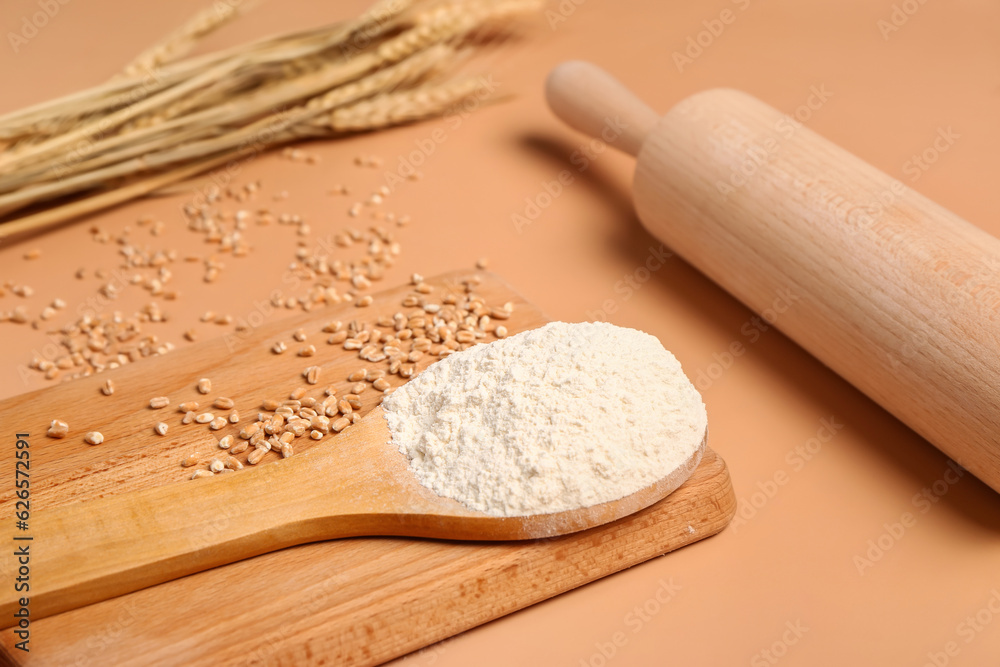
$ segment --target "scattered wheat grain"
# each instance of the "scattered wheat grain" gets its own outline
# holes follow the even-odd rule
[[[60,439],[65,437],[68,433],[69,428],[67,423],[61,420],[55,419],[50,422],[50,425],[47,431],[47,436],[53,438]]]

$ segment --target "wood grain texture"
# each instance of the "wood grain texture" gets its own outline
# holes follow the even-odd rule
[[[720,531],[734,514],[735,502],[724,462],[708,449],[701,464],[685,485],[661,502],[617,522],[561,538],[505,543],[468,543],[386,538],[344,539],[289,548],[206,571],[33,622],[30,654],[12,649],[17,639],[10,628],[0,633],[2,657],[17,664],[205,664],[372,664],[384,661]],[[318,356],[307,359],[269,353],[270,345],[302,326],[310,335],[330,319],[371,320],[397,309],[407,286],[380,294],[371,308],[337,307],[268,323],[244,337],[207,341],[181,351],[10,400],[0,410],[5,430],[31,433],[33,509],[86,506],[86,501],[162,486],[184,490],[203,480],[190,481],[178,461],[193,448],[212,453],[218,433],[204,427],[180,429],[176,403],[227,395],[247,412],[264,397],[281,398],[300,385],[303,365],[322,364],[324,377],[343,390],[348,374],[364,364],[351,353],[320,343]],[[512,333],[544,324],[546,318],[496,277],[484,273],[479,292],[491,303],[514,302],[515,310],[507,325]],[[190,538],[209,543],[269,498],[266,490],[255,497],[213,503],[213,521],[202,525]],[[71,436],[59,441],[43,437],[48,421],[55,416],[70,422]],[[452,289],[465,274],[451,274],[429,281],[438,290]],[[94,447],[82,443],[82,433],[96,429],[105,433],[105,444]],[[153,434],[151,423],[168,415],[172,426],[167,438]],[[172,406],[156,412],[147,406],[153,395],[170,395]],[[199,377],[211,377],[214,389],[206,398],[195,391]],[[110,376],[119,388],[111,398],[100,395],[99,388]],[[13,489],[11,470],[0,471],[4,490]],[[320,444],[337,448],[351,429]],[[377,398],[367,391],[363,411],[371,411]],[[14,501],[8,490],[0,504],[10,512]],[[0,569],[11,570],[12,555],[0,557]],[[277,457],[259,465],[281,467]],[[229,480],[206,480],[221,487]]]
[[[561,64],[552,70],[546,80],[545,87],[546,100],[553,112],[568,125],[583,133],[600,139],[632,155],[637,155],[641,149],[646,137],[659,120],[659,115],[611,75],[588,63],[580,61],[572,61]]]
[[[1000,491],[1000,240],[967,222],[769,106],[737,90],[711,90],[688,98],[671,110],[650,133],[638,159],[633,191],[637,212],[650,231],[753,310],[761,314],[801,346],[993,488]]]
[[[742,302],[994,489],[1000,492],[1000,241],[805,127],[795,119],[738,90],[708,90],[681,101],[654,125],[645,120],[653,112],[599,67],[585,63],[570,62],[558,66],[549,77],[548,98],[552,109],[570,126],[600,137],[602,119],[618,113],[647,133],[640,143],[633,136],[615,145],[638,157],[632,192],[637,213],[650,232]],[[953,139],[940,132],[935,141],[946,148]]]
[[[401,299],[412,291],[407,285],[381,292],[375,304],[366,308],[343,305],[268,321],[246,333],[233,333],[86,378],[14,397],[0,404],[0,421],[7,432],[29,432],[32,446],[32,503],[38,509],[188,480],[191,470],[179,466],[181,458],[198,451],[205,461],[220,453],[216,441],[225,434],[238,432],[240,424],[212,432],[205,424],[182,426],[178,405],[185,401],[199,401],[203,411],[212,411],[211,402],[221,395],[232,399],[244,425],[258,412],[263,399],[284,400],[296,387],[309,387],[309,396],[321,397],[326,386],[334,386],[339,396],[349,392],[348,374],[372,365],[338,345],[328,345],[320,328],[329,321],[373,322],[380,316],[402,310]],[[507,328],[512,332],[538,327],[547,321],[542,314],[491,273],[459,272],[426,281],[436,288],[431,298],[450,291],[461,293],[460,279],[477,274],[484,279],[477,292],[491,304],[514,303],[514,311]],[[14,499],[13,468],[0,468],[0,507],[8,507]],[[50,421],[59,417],[71,426],[68,437],[58,440],[44,437]],[[371,389],[360,395],[362,416],[369,414],[381,395]],[[322,368],[318,385],[310,387],[302,377],[302,370],[314,364]],[[100,430],[106,438],[101,446],[87,446],[82,439],[86,431]],[[155,396],[168,396],[172,404],[161,410],[150,409],[149,400]],[[197,380],[204,377],[212,381],[211,393],[202,396],[196,389]],[[331,438],[316,442],[299,437],[296,452],[304,452]],[[296,350],[307,344],[315,344],[317,352],[314,357],[297,357]],[[153,432],[154,423],[163,420],[171,428],[165,437]],[[100,389],[108,378],[117,386],[113,396],[103,396]],[[269,348],[279,340],[290,347],[284,354],[274,355]],[[303,343],[294,341],[291,334],[301,327],[309,336]],[[273,465],[281,459],[277,453],[269,454],[260,465]],[[428,354],[416,364],[420,371],[432,362]],[[401,384],[402,379],[394,375],[386,377],[394,387]]]
[[[405,456],[392,445],[388,426],[380,405],[358,424],[337,435],[336,444],[316,447],[273,466],[257,467],[188,484],[170,484],[33,512],[30,536],[46,547],[32,556],[31,614],[35,620],[251,557],[310,542],[361,536],[404,536],[454,540],[498,541],[550,538],[618,520],[663,499],[687,480],[701,461],[706,441],[684,462],[658,481],[622,498],[573,510],[528,516],[496,517],[469,509],[422,486],[410,470]],[[11,587],[0,592],[0,619],[14,619],[23,595]],[[213,508],[226,505],[239,498],[241,513],[239,520],[218,525]],[[0,543],[16,544],[20,532],[12,522],[0,528]],[[19,569],[12,562],[10,570],[0,571],[0,580],[15,580]]]
[[[563,537],[525,542],[479,543],[390,538],[358,538],[299,546],[210,570],[32,623],[31,654],[11,650],[16,639],[9,628],[0,634],[1,648],[20,665],[367,665],[380,663],[701,539],[722,530],[735,512],[735,500],[724,461],[709,449],[689,481],[663,501],[618,522]]]

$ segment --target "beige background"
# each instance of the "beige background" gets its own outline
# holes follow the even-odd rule
[[[595,156],[583,174],[568,160],[584,139],[561,126],[546,110],[540,87],[549,68],[567,58],[589,59],[611,70],[660,111],[694,91],[714,86],[740,87],[791,114],[819,87],[831,95],[805,122],[816,130],[983,228],[1000,235],[1000,200],[995,196],[1000,148],[1000,5],[988,0],[896,2],[914,13],[884,38],[878,24],[893,19],[892,1],[795,2],[791,0],[739,0],[714,3],[566,0],[525,39],[480,61],[494,73],[502,103],[486,107],[454,126],[421,167],[424,179],[399,187],[388,207],[413,216],[414,225],[398,230],[404,256],[386,281],[396,283],[413,270],[428,274],[471,265],[479,256],[554,319],[586,320],[611,298],[618,308],[611,321],[651,332],[678,356],[691,376],[708,372],[733,341],[749,342],[741,330],[753,314],[676,257],[630,294],[615,286],[642,264],[656,243],[638,224],[630,205],[631,160],[608,151]],[[464,634],[402,660],[411,665],[602,664],[834,665],[851,664],[994,665],[1000,649],[1000,497],[968,474],[953,484],[947,458],[775,331],[765,331],[704,392],[712,427],[712,445],[729,463],[742,510],[736,523],[720,535]],[[0,7],[0,112],[105,81],[136,52],[205,4],[204,0],[149,4],[114,0],[69,2],[15,54],[6,36],[39,9],[35,1],[9,0]],[[147,242],[185,249],[192,236],[183,229],[178,207],[189,194],[138,202],[0,251],[0,276],[35,287],[27,305],[35,311],[57,295],[76,307],[94,294],[97,280],[74,281],[73,270],[112,264],[115,247],[92,244],[86,229],[94,221],[113,233],[134,225],[138,215],[152,215],[168,224],[165,236]],[[308,148],[323,160],[312,167],[268,155],[245,167],[236,182],[260,179],[266,192],[290,191],[280,208],[308,217],[317,235],[345,222],[349,200],[325,194],[339,182],[364,195],[383,182],[383,171],[353,166],[355,155],[378,155],[392,168],[440,125],[425,124]],[[206,308],[245,317],[274,288],[296,293],[281,279],[296,240],[279,229],[254,230],[255,251],[247,261],[232,260],[219,283],[206,290],[195,272],[176,271],[182,299],[164,307],[173,318],[156,332],[182,346],[180,332],[194,325],[203,339],[228,329],[197,322]],[[365,3],[269,2],[205,42],[206,50],[275,31],[307,27],[359,12]],[[0,395],[9,396],[45,384],[36,377],[23,378],[18,369],[46,344],[45,332],[1,323]],[[531,224],[518,231],[510,219],[567,167],[575,179]],[[681,72],[672,56],[727,8],[736,18]],[[907,164],[948,127],[959,137],[925,172]],[[807,462],[795,452],[839,425]],[[147,299],[128,293],[116,307],[129,312]],[[42,248],[43,258],[29,263],[21,255],[30,247]],[[664,589],[666,581],[677,591],[664,605]],[[10,309],[17,298],[7,295],[0,308]]]

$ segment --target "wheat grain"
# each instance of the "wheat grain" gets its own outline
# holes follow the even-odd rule
[[[47,431],[47,436],[56,439],[64,438],[68,433],[69,428],[66,422],[57,419],[51,421],[50,425]]]

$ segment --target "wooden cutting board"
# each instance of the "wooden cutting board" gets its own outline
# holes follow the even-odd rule
[[[359,538],[304,545],[239,562],[30,623],[30,653],[14,649],[19,639],[10,628],[0,632],[0,658],[17,665],[86,665],[373,664],[385,661],[721,531],[735,513],[735,500],[725,462],[709,449],[691,480],[666,499],[624,520],[565,537],[515,543],[467,543],[395,538]],[[347,375],[366,364],[339,345],[327,345],[319,329],[330,320],[370,322],[397,311],[410,286],[383,291],[367,309],[345,304],[268,322],[244,334],[216,339],[100,374],[9,399],[0,409],[5,441],[13,443],[15,433],[30,433],[32,510],[165,484],[195,484],[178,462],[190,452],[212,453],[218,436],[227,432],[179,425],[178,402],[229,396],[243,415],[252,415],[263,398],[281,399],[301,385],[304,365],[321,365],[323,379],[309,394],[319,396],[328,384],[347,392]],[[495,275],[460,271],[427,281],[436,295],[459,290],[463,279],[476,274],[483,280],[476,290],[492,305],[514,303],[513,315],[505,323],[511,334],[542,325],[548,320]],[[293,331],[304,328],[318,353],[311,358],[269,352],[278,339],[291,343]],[[14,460],[0,469],[0,506],[10,521],[14,511]],[[71,435],[61,441],[45,437],[46,428],[53,417],[69,422]],[[240,498],[229,506],[205,508],[223,522],[240,520]],[[107,440],[100,446],[87,446],[81,438],[89,430],[100,430]],[[148,408],[149,397],[171,396],[171,407],[156,412]],[[200,377],[212,378],[212,393],[201,397],[194,387]],[[362,393],[364,415],[377,403],[376,391]],[[316,443],[299,438],[303,446],[336,447],[336,435]],[[171,424],[167,437],[154,434],[152,425],[160,419]],[[117,388],[113,396],[102,396],[100,388],[111,377]],[[276,456],[259,465],[281,465]],[[44,550],[44,542],[36,539],[31,548]],[[13,549],[4,549],[3,559],[12,559]]]

